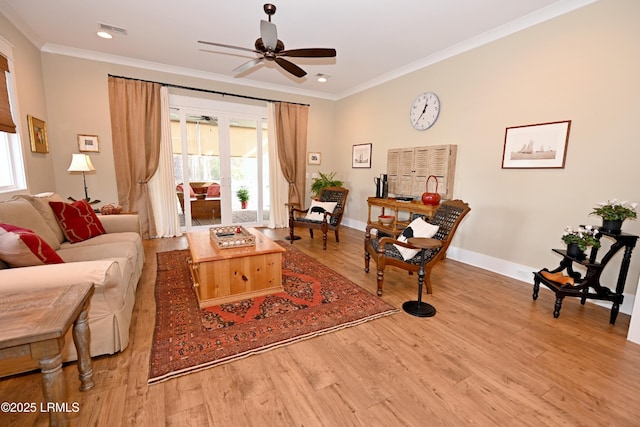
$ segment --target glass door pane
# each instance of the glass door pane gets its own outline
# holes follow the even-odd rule
[[[218,224],[224,225],[239,224],[249,226],[264,225],[269,217],[269,209],[263,207],[268,204],[268,147],[266,119],[262,118],[267,109],[184,97],[174,96],[171,117],[174,163],[174,173],[178,206],[181,222],[187,231],[195,227],[205,227]]]
[[[234,196],[232,203],[232,223],[237,224],[258,225],[258,209],[261,205],[261,196],[260,185],[263,179],[259,174],[262,168],[258,161],[258,144],[257,121],[253,119],[245,119],[231,118],[229,124],[230,157],[231,191]]]
[[[172,117],[171,125],[174,157],[174,173],[181,224],[189,229],[193,226],[207,226],[222,223],[222,214],[220,193],[221,173],[218,119],[210,116],[187,113],[179,113]],[[188,183],[186,190],[183,183]],[[184,203],[188,196],[189,203]]]

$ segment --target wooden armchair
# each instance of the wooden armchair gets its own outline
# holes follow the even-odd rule
[[[397,238],[404,230],[396,230],[375,224],[369,224],[366,229],[364,245],[365,251],[365,272],[369,271],[370,258],[373,258],[377,266],[377,295],[381,297],[384,278],[384,271],[386,266],[394,266],[406,270],[411,274],[420,270],[420,252],[412,258],[405,261],[395,245],[411,249],[420,249],[407,243],[398,241]],[[455,232],[462,219],[471,210],[466,202],[459,200],[453,200],[442,203],[428,222],[439,227],[433,239],[443,241],[440,247],[425,250],[425,281],[428,294],[432,293],[430,278],[430,272],[436,262],[444,257]],[[371,229],[377,229],[377,233],[372,236]],[[383,237],[384,233],[388,235]]]
[[[296,208],[294,205],[289,205],[289,219],[290,241],[293,245],[294,239],[294,230],[295,226],[308,228],[310,233],[311,238],[313,238],[313,230],[318,229],[322,231],[323,237],[323,250],[326,250],[327,238],[327,234],[329,230],[334,230],[336,242],[339,243],[339,227],[342,219],[347,197],[349,190],[341,187],[325,187],[320,192],[310,207],[305,210]],[[328,212],[319,206],[313,206],[325,203],[335,203],[335,207],[332,212]],[[315,216],[315,219],[309,217]],[[316,215],[311,215],[315,212]]]

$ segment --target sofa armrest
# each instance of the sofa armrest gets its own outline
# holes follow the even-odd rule
[[[82,283],[93,283],[95,287],[94,298],[102,298],[106,300],[109,306],[118,307],[125,303],[120,289],[122,277],[121,269],[117,259],[112,258],[101,260],[41,265],[37,266],[10,268],[0,270],[0,293],[7,291],[24,291]]]
[[[135,214],[125,214],[103,215],[98,214],[98,217],[104,228],[107,233],[130,232],[135,232],[141,235],[141,230],[139,218],[139,215]]]

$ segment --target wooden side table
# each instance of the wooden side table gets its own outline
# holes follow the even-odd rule
[[[424,263],[425,265],[425,249],[434,249],[442,246],[442,241],[436,239],[426,238],[410,238],[407,242],[415,247],[420,248],[421,262],[418,274],[418,296],[417,301],[408,301],[403,304],[403,310],[412,315],[419,317],[430,317],[436,315],[436,308],[429,304],[422,302],[422,294],[425,272]]]
[[[18,292],[8,292],[0,294],[0,323],[3,327],[0,331],[0,360],[24,356],[28,356],[39,361],[42,374],[42,381],[45,401],[57,404],[65,404],[67,394],[62,369],[62,358],[61,354],[65,341],[65,334],[73,324],[73,338],[78,354],[78,369],[81,383],[80,391],[91,389],[94,385],[90,354],[90,335],[87,320],[89,302],[95,286],[89,283]],[[64,412],[49,411],[50,426],[65,426],[69,423]]]

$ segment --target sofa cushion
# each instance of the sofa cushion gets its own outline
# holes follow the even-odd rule
[[[0,258],[9,265],[13,267],[22,267],[49,264],[55,264],[64,262],[45,240],[30,230],[10,224],[0,223]]]
[[[421,218],[417,218],[411,222],[397,239],[399,242],[407,242],[409,238],[415,237],[426,238],[432,238],[437,232],[440,227],[428,223]],[[411,259],[419,253],[419,250],[411,249],[398,245],[394,245],[400,253],[405,261]]]
[[[36,208],[28,200],[21,198],[13,198],[12,200],[0,202],[0,221],[30,230],[42,238],[55,250],[59,249],[60,242]]]
[[[58,222],[63,230],[66,238],[73,243],[83,241],[106,233],[96,214],[86,200],[80,200],[72,203],[56,202],[49,202]]]
[[[66,202],[59,194],[51,192],[47,192],[34,195],[17,195],[13,198],[23,198],[31,203],[42,217],[47,225],[52,231],[56,237],[59,243],[65,242],[65,235],[57,220],[49,203],[50,201],[61,202]],[[59,248],[52,246],[56,250]]]

